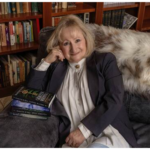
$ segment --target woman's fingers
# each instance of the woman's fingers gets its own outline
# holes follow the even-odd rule
[[[62,52],[59,48],[55,47],[57,48],[52,49],[48,55],[46,56],[44,60],[49,63],[51,63],[57,60],[63,61],[64,58],[65,60],[65,58]]]

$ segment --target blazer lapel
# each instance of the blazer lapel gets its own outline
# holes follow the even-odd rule
[[[52,75],[50,82],[48,84],[47,90],[55,94],[56,94],[60,86],[63,81],[67,70],[67,66],[68,64],[67,60],[62,61],[64,62],[59,62],[56,67]]]
[[[96,66],[96,60],[95,62],[94,52],[91,56],[86,59],[87,69],[87,77],[89,89],[91,97],[93,101],[94,105],[96,105],[96,101],[99,96],[99,83],[98,74]]]

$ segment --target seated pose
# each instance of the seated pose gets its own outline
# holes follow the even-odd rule
[[[124,90],[121,72],[119,70],[114,55],[110,53],[100,53],[94,50],[94,40],[92,35],[83,22],[76,16],[72,15],[69,15],[62,18],[55,30],[48,41],[47,46],[48,55],[44,58],[41,61],[36,67],[31,69],[27,85],[29,87],[44,90],[56,94],[56,97],[51,107],[51,113],[59,118],[59,146],[66,147],[135,147],[137,146],[135,137],[127,115],[125,107],[123,105]]]

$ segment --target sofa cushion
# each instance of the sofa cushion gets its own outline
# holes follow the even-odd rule
[[[136,122],[132,122],[132,125],[137,138],[137,143],[139,147],[144,147],[142,148],[146,147],[148,147],[146,148],[150,147],[150,124],[140,123]]]
[[[124,102],[127,109],[128,115],[130,120],[133,121],[141,123],[150,123],[150,101],[142,96],[137,94],[132,94],[128,92],[125,92],[124,98]]]
[[[57,117],[53,116],[49,117],[49,119],[47,120],[43,120],[28,118],[15,116],[11,116],[8,114],[9,108],[11,106],[8,106],[4,112],[0,114],[0,147],[11,148],[11,147],[16,148],[44,148],[55,147],[58,140],[58,126],[59,122]]]

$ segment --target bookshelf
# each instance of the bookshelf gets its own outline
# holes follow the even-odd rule
[[[45,14],[46,9],[43,9],[43,13],[25,12],[27,13],[5,14],[0,14],[0,24],[3,23],[7,24],[8,22],[13,21],[13,22],[17,21],[21,21],[32,20],[33,22],[34,27],[33,31],[34,37],[34,42],[22,43],[15,43],[17,44],[10,46],[12,45],[6,46],[0,46],[0,56],[5,56],[13,54],[22,54],[24,52],[37,51],[37,50],[39,46],[38,37],[37,26],[38,26],[36,21],[38,20],[41,22],[39,22],[41,26],[39,27],[41,28],[45,26],[44,24],[45,20],[49,20],[47,19],[49,18],[43,17],[43,14]],[[11,95],[18,87],[24,83],[25,82],[21,82],[21,83],[14,84],[13,86],[9,86],[0,88],[0,98]],[[44,2],[42,7],[43,7],[47,4],[45,3]]]
[[[137,2],[133,4],[117,4],[104,6],[104,2],[76,2],[76,8],[54,9],[52,9],[52,2],[43,2],[42,4],[43,12],[41,13],[34,13],[14,14],[9,15],[11,14],[0,15],[0,23],[5,23],[11,21],[13,21],[33,20],[33,21],[36,26],[36,19],[39,19],[40,23],[40,28],[42,28],[48,26],[52,26],[52,17],[57,17],[72,14],[79,14],[86,13],[86,12],[90,13],[90,23],[96,23],[100,25],[102,24],[103,18],[103,13],[106,11],[123,9],[130,14],[134,15],[134,16],[138,17],[138,19],[136,23],[132,26],[132,30],[133,29],[141,31],[146,31],[150,30],[150,3],[141,2]],[[11,54],[16,54],[29,51],[35,51],[37,50],[39,45],[38,40],[38,33],[34,31],[34,35],[35,39],[34,42],[28,43],[17,44],[13,46],[6,46],[0,47],[0,56]],[[0,89],[0,98],[6,96],[11,95],[19,86],[23,84],[24,83],[20,83],[13,86],[12,86],[1,88]]]

